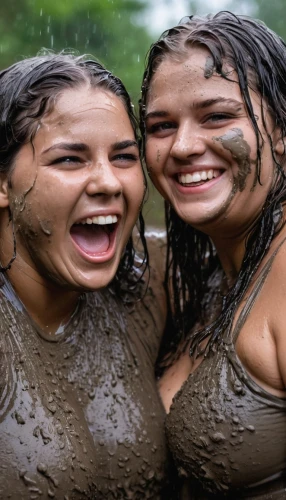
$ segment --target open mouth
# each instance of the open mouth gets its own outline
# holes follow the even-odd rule
[[[218,177],[223,174],[221,170],[219,170],[210,169],[203,171],[199,171],[191,173],[179,174],[177,176],[178,181],[182,186],[191,187],[199,186],[205,184],[211,180]]]
[[[115,215],[109,215],[107,216],[96,216],[92,218],[87,218],[72,226],[70,232],[72,238],[76,245],[80,248],[82,252],[91,256],[94,256],[108,252],[114,240],[118,223],[118,217]]]

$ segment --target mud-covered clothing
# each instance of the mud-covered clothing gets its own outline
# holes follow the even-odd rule
[[[250,294],[232,333],[226,331],[215,351],[211,351],[194,372],[190,375],[174,398],[166,423],[168,441],[180,474],[188,479],[189,484],[186,498],[202,500],[215,498],[246,499],[286,499],[286,400],[272,395],[256,384],[243,367],[235,351],[235,343],[242,328],[268,275],[275,255],[273,255],[260,273],[254,288]],[[191,484],[200,482],[201,491],[196,493],[196,487]]]
[[[47,336],[37,328],[6,282],[0,294],[0,499],[25,500],[59,499],[63,500],[156,499],[172,498],[169,482],[170,476],[164,432],[164,411],[157,392],[154,376],[154,366],[159,346],[161,322],[158,305],[150,288],[144,300],[127,310],[119,299],[109,289],[84,295],[69,324],[57,336]],[[162,487],[168,487],[167,496]]]

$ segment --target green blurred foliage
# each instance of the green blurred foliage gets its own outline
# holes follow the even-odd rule
[[[189,0],[187,3],[189,15],[194,14],[200,14],[215,13],[221,10],[227,10],[237,14],[244,14],[261,20],[270,28],[281,36],[286,41],[286,31],[285,14],[286,0],[275,0],[271,1],[267,0],[235,0],[223,1],[220,7],[218,2],[215,2],[215,7],[214,9],[212,0]]]
[[[0,66],[3,68],[24,57],[35,55],[43,47],[57,51],[67,48],[77,49],[81,53],[89,53],[93,55],[123,79],[134,100],[138,99],[145,54],[151,42],[147,29],[138,24],[139,17],[144,14],[146,2],[139,0],[8,0],[0,2]]]
[[[271,2],[268,0],[253,0],[253,5],[252,10],[254,17],[260,19],[265,22],[266,25],[281,36],[285,41],[286,39],[285,9],[286,5],[285,0],[275,0]]]

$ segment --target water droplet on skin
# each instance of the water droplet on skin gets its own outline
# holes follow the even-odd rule
[[[20,413],[16,411],[15,411],[14,415],[17,422],[17,424],[22,425],[24,425],[26,423],[24,419]]]
[[[53,414],[55,414],[57,410],[57,409],[56,405],[48,405],[47,407],[49,411]]]
[[[206,447],[209,445],[209,441],[208,441],[207,437],[203,436],[199,436],[201,437],[199,438],[203,445]]]
[[[215,417],[215,421],[216,423],[220,423],[225,421],[225,417],[221,415],[216,415]]]
[[[43,474],[46,474],[47,470],[48,470],[46,464],[42,463],[39,463],[37,466],[38,473],[39,472]]]
[[[253,425],[249,425],[245,427],[247,428],[246,429],[251,432],[255,432],[255,429]]]
[[[219,443],[217,442],[225,441],[226,438],[225,437],[223,433],[219,432],[214,432],[216,433],[210,434],[210,439],[214,442]]]

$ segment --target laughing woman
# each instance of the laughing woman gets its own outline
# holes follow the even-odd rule
[[[200,483],[202,489],[197,498],[266,499],[286,498],[286,322],[285,318],[286,246],[285,206],[286,202],[285,149],[286,117],[286,47],[281,39],[259,22],[229,13],[220,13],[206,18],[191,17],[167,32],[151,48],[144,77],[141,111],[147,165],[153,182],[165,199],[168,237],[168,253],[166,284],[170,299],[170,325],[163,342],[159,361],[161,396],[168,414],[166,422],[168,441],[179,471],[186,480],[186,498],[195,498],[195,482]]]
[[[139,214],[145,189],[137,142],[136,124],[128,94],[120,81],[96,62],[69,55],[44,55],[17,63],[0,74],[0,257],[1,261],[0,324],[1,381],[0,386],[0,498],[18,500],[45,498],[70,499],[116,499],[165,498],[162,487],[166,483],[167,456],[163,431],[163,408],[156,392],[153,372],[163,321],[163,313],[155,302],[152,286],[142,301],[138,302],[145,290],[142,274],[147,257],[137,263],[130,234]],[[140,215],[142,247],[146,248]]]

